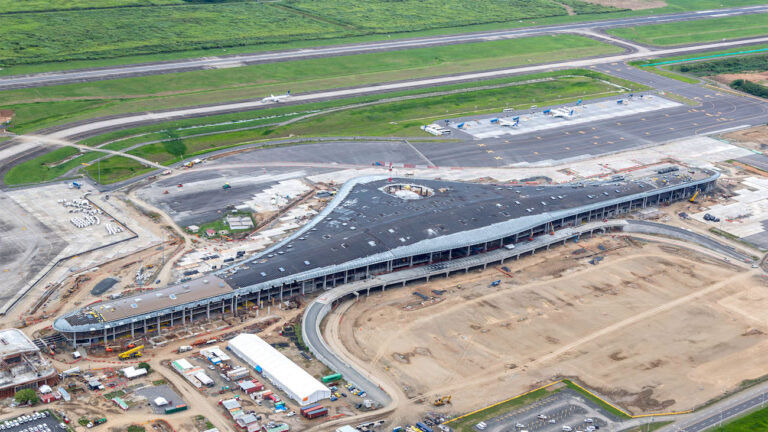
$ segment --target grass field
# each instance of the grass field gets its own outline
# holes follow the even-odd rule
[[[162,5],[171,5],[184,4],[184,0],[69,0],[65,1],[57,0],[0,0],[0,15],[5,14],[23,12],[57,11],[64,10],[98,8],[111,8]]]
[[[460,0],[401,0],[396,2],[375,0],[288,0],[283,5],[337,23],[376,32],[399,32],[491,22],[504,22],[525,19],[565,15],[566,11],[561,5],[552,0],[475,0],[471,2]],[[603,8],[608,11],[617,11],[613,8]]]
[[[41,156],[19,164],[12,167],[6,174],[4,178],[4,182],[9,185],[13,185],[44,182],[52,180],[61,176],[71,170],[100,157],[103,154],[95,152],[89,152],[73,159],[71,157],[79,153],[77,149],[70,147],[62,147]]]
[[[768,14],[754,14],[683,22],[610,29],[606,33],[619,37],[650,45],[666,46],[717,41],[724,39],[733,39],[768,35]]]
[[[714,432],[749,432],[764,431],[768,430],[768,407],[754,412],[744,417],[737,419],[720,427],[716,427],[710,431]]]
[[[768,70],[768,54],[761,54],[759,55],[733,57],[703,61],[671,65],[667,67],[673,70],[698,76],[706,76],[735,73],[749,71],[763,71]]]
[[[83,8],[97,4],[111,9],[76,10],[51,12],[0,13],[0,37],[5,43],[0,55],[1,74],[26,73],[223,54],[304,47],[328,44],[387,39],[391,37],[410,37],[564,23],[722,7],[720,0],[668,0],[666,7],[647,10],[606,12],[607,9],[577,0],[564,0],[578,15],[570,15],[554,0],[509,1],[501,0],[477,0],[472,2],[425,0],[405,0],[393,2],[338,0],[301,0],[272,3],[260,3],[251,1],[191,4],[178,0],[109,0],[97,3],[93,0],[72,0],[61,2],[50,0],[15,1],[1,0],[8,11]],[[726,6],[760,4],[760,0],[731,0]],[[152,3],[160,6],[133,7]],[[94,22],[109,24],[93,27]]]
[[[295,106],[276,107],[258,111],[223,115],[206,118],[180,120],[114,132],[90,139],[85,142],[92,145],[143,134],[153,134],[109,144],[109,148],[123,148],[143,142],[172,137],[179,140],[184,144],[183,157],[191,157],[219,149],[236,146],[251,142],[295,135],[301,136],[404,135],[422,135],[418,126],[438,118],[475,113],[497,111],[505,107],[526,107],[533,103],[544,105],[580,98],[586,99],[620,93],[619,89],[605,81],[610,81],[637,91],[646,89],[633,83],[585,70],[564,71],[439,87]],[[230,131],[242,126],[241,120],[252,122],[269,121],[265,117],[280,115],[295,116],[297,112],[309,112],[356,103],[374,101],[393,97],[469,88],[473,86],[520,82],[535,78],[564,76],[568,76],[551,81],[530,84],[512,85],[502,88],[428,97],[350,109],[321,115],[279,128],[266,127],[242,131]],[[57,159],[45,155],[13,168],[5,177],[5,183],[16,184],[47,180],[54,174],[44,166],[69,155],[58,155]],[[114,158],[101,161],[102,181],[117,181],[142,172],[140,164],[132,160],[123,160],[113,166],[104,164]],[[181,156],[170,151],[166,142],[140,146],[128,152],[167,165],[179,160]],[[219,134],[197,137],[184,136],[210,127],[219,130]],[[96,159],[90,153],[68,162],[75,166],[87,157]],[[87,173],[93,177],[96,167],[90,166]]]
[[[65,120],[218,102],[248,98],[256,98],[272,93],[281,93],[288,89],[294,92],[301,92],[348,86],[351,81],[357,85],[513,66],[620,52],[620,48],[577,35],[556,35],[399,51],[390,53],[378,53],[267,64],[229,69],[200,71],[28,89],[15,90],[3,92],[3,108],[13,109],[17,112],[12,128],[15,132],[26,132]]]
[[[98,181],[99,178],[102,184],[109,184],[124,180],[156,169],[144,166],[139,162],[132,159],[120,156],[113,156],[103,160],[99,163],[93,163],[85,168],[86,174],[91,178]]]

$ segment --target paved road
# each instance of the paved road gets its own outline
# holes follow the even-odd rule
[[[649,53],[630,53],[606,57],[560,62],[545,64],[447,76],[387,83],[293,95],[288,101],[293,104],[322,101],[388,92],[497,78],[501,77],[547,71],[555,69],[580,68],[622,62],[639,58],[647,57]],[[138,114],[131,114],[102,119],[93,119],[74,126],[61,128],[47,135],[56,138],[80,138],[93,135],[103,131],[119,129],[142,124],[155,123],[174,119],[206,116],[231,112],[246,111],[275,106],[274,104],[260,100],[248,100],[237,102],[176,109]],[[652,51],[653,55],[667,55],[678,54],[705,49],[714,49],[768,42],[768,36],[737,41],[732,41],[656,50]]]
[[[68,83],[82,82],[206,69],[241,66],[312,58],[398,50],[422,47],[445,45],[513,38],[559,32],[576,32],[581,30],[609,28],[703,19],[728,15],[751,14],[768,12],[768,6],[758,5],[714,10],[689,12],[558,25],[533,27],[518,29],[447,35],[430,37],[379,41],[356,44],[350,44],[284,51],[243,54],[228,56],[196,58],[173,61],[126,65],[93,69],[86,69],[0,77],[0,90],[44,86]]]
[[[687,415],[672,417],[659,418],[657,421],[676,420],[674,424],[669,425],[659,430],[659,432],[696,432],[703,431],[727,422],[745,414],[750,411],[768,406],[768,383],[764,382],[727,398],[715,404]]]
[[[639,220],[627,220],[628,224],[623,231],[632,232],[636,232],[659,235],[664,235],[695,243],[722,254],[727,255],[743,262],[752,262],[751,258],[739,252],[734,248],[730,246],[717,241],[711,238],[686,229],[664,224]]]

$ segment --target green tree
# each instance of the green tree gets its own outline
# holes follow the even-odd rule
[[[21,404],[32,403],[32,404],[37,403],[39,399],[34,389],[23,389],[16,392],[14,396],[15,403]]]
[[[148,373],[150,372],[151,368],[149,364],[145,362],[142,362],[138,364],[138,368],[142,368],[146,369]]]
[[[89,419],[83,416],[78,419],[78,423],[82,426],[86,426],[90,421]]]

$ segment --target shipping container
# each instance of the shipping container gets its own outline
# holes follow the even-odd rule
[[[328,410],[325,408],[323,408],[319,410],[315,410],[311,412],[306,414],[305,417],[308,419],[312,419],[328,415]]]
[[[320,407],[320,404],[316,403],[301,408],[299,412],[303,415],[306,411]]]

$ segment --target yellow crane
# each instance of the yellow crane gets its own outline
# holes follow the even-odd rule
[[[127,359],[136,357],[140,357],[142,356],[142,352],[141,351],[144,347],[144,345],[140,345],[136,347],[123,352],[117,355],[121,359]]]
[[[700,191],[701,190],[697,189],[694,194],[690,199],[689,201],[692,203],[693,203],[697,202],[695,200],[697,197]]]
[[[451,397],[452,396],[448,395],[447,396],[443,396],[439,398],[434,401],[434,406],[442,406],[451,402]]]

